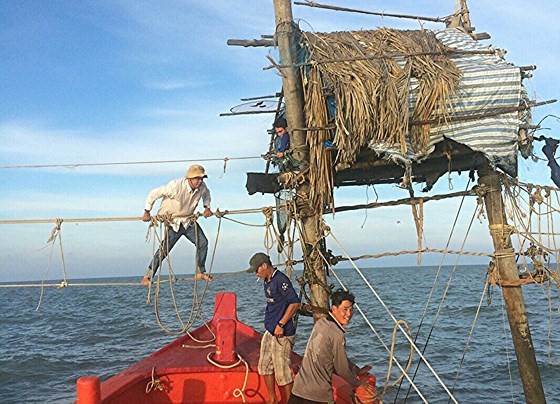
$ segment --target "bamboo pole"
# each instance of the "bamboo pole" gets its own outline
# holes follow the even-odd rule
[[[417,56],[427,56],[450,55],[493,55],[497,53],[496,50],[485,49],[481,50],[459,50],[448,48],[443,51],[428,51],[404,53],[402,52],[391,52],[380,54],[369,53],[362,56],[351,57],[343,58],[321,59],[300,63],[299,66],[309,66],[322,64],[357,61],[368,60],[377,60],[390,59],[405,58]]]
[[[519,371],[527,403],[546,403],[544,392],[534,350],[521,286],[513,286],[509,287],[502,287],[502,292],[508,316],[509,324],[518,364]],[[495,261],[501,280],[506,281],[519,281],[519,277],[510,235],[511,230],[507,223],[501,191],[502,187],[499,175],[495,172],[486,167],[478,171],[479,177],[479,185],[487,190],[484,196],[484,201],[489,223],[489,227],[495,250]]]
[[[282,73],[283,92],[286,103],[286,117],[290,130],[290,139],[293,146],[307,145],[305,140],[306,134],[301,131],[296,131],[291,128],[305,128],[304,105],[303,88],[302,83],[295,65],[297,61],[297,40],[296,36],[297,32],[293,19],[290,1],[285,0],[274,0],[274,5],[276,20],[276,36],[282,67],[279,67]],[[293,156],[300,161],[307,161],[308,157],[308,153],[302,148],[298,148]]]
[[[298,32],[293,20],[290,0],[273,0],[276,22],[276,37],[281,63],[283,91],[286,109],[286,117],[290,132],[291,146],[294,150],[294,157],[301,162],[306,162],[309,158],[309,152],[306,143],[306,132],[295,128],[305,128],[303,86],[295,64],[298,40],[297,36]],[[328,309],[328,292],[325,287],[327,283],[326,276],[320,253],[320,237],[322,233],[322,217],[310,209],[309,196],[309,183],[306,182],[297,189],[298,199],[298,212],[301,218],[303,246],[303,252],[305,260],[304,270],[308,276],[310,282],[311,300],[311,305]],[[321,313],[316,313],[315,319],[322,317]]]
[[[233,112],[225,113],[221,113],[218,115],[222,117],[229,116],[247,115],[260,114],[267,114],[276,113],[276,110],[266,110],[264,111],[251,111]]]
[[[375,12],[369,11],[350,8],[342,7],[335,6],[313,2],[308,2],[304,3],[295,1],[294,4],[299,5],[326,9],[336,11],[340,11],[351,12],[370,15],[374,15],[384,17],[388,17],[408,19],[419,20],[434,22],[445,22],[449,17],[429,17],[414,15],[397,14],[393,13],[379,12]]]
[[[465,28],[467,29],[472,28],[471,20],[470,19],[470,15],[466,0],[461,0],[461,9],[460,11],[462,15],[462,18],[465,24]]]
[[[232,46],[255,47],[273,47],[275,46],[275,42],[271,40],[261,39],[259,40],[255,39],[251,40],[233,39],[228,39],[227,44],[227,45]]]

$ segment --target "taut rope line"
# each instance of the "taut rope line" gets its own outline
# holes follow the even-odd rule
[[[136,221],[143,221],[143,218],[139,216],[133,217],[112,217],[90,218],[71,218],[61,219],[57,218],[43,219],[31,219],[9,220],[0,220],[0,224],[36,224],[57,223],[58,220],[62,220],[65,222],[75,223],[96,222],[113,222]],[[222,212],[218,210],[216,212],[220,217],[228,215],[261,213],[263,208],[255,208],[253,209],[229,210]],[[197,217],[197,213],[192,215],[184,216],[176,215],[170,216],[173,218],[187,218],[191,219]],[[156,215],[155,217],[157,221],[162,221],[162,217],[160,215]],[[275,209],[273,206],[271,209]]]
[[[374,333],[380,342],[381,344],[390,355],[391,356],[391,360],[395,362],[398,367],[422,400],[426,403],[429,403],[426,399],[422,394],[414,382],[407,373],[407,369],[403,368],[398,359],[391,354],[391,350],[385,343],[375,328],[362,310],[358,303],[354,303],[354,307],[358,310],[370,328]],[[341,286],[346,290],[348,289],[331,266],[331,271]]]
[[[167,160],[145,161],[123,162],[86,163],[53,164],[49,165],[48,164],[38,165],[24,165],[4,166],[0,166],[0,169],[14,169],[37,168],[72,168],[72,169],[81,167],[102,166],[134,165],[153,164],[185,163],[190,162],[197,162],[224,161],[224,172],[227,161],[234,160],[262,159],[262,156],[258,156],[232,157],[197,159]]]
[[[440,302],[433,320],[426,340],[422,349],[423,354],[427,348],[440,313],[447,296],[453,278],[462,254],[458,254],[454,265],[441,298]],[[417,331],[415,338],[415,342],[418,336],[426,314],[438,279],[442,271],[445,255],[442,258],[427,301],[422,315],[422,319]],[[473,223],[477,216],[478,204],[473,213],[461,245],[461,250],[464,248]],[[463,198],[457,212],[446,246],[448,246],[454,233],[456,223],[458,222],[459,215],[462,209],[464,201],[464,198]],[[420,363],[418,363],[414,372],[413,378],[414,380],[419,369]],[[408,397],[410,391],[409,387],[406,397]]]
[[[452,385],[451,391],[454,391],[462,368],[462,365],[464,361],[475,327],[482,305],[485,296],[488,289],[488,275],[487,277],[483,289],[481,296],[469,333],[465,346],[454,380],[453,387]]]
[[[360,270],[352,261],[350,261],[355,269],[361,277],[365,283],[388,313],[393,320],[398,326],[400,330],[410,343],[413,344],[415,350],[439,383],[443,388],[450,398],[457,404],[457,401],[428,361],[420,351],[419,349],[408,335],[405,330],[398,322],[398,321],[372,286]],[[344,253],[344,254],[348,256],[348,254],[339,241],[334,235],[331,230],[330,235],[336,242]]]

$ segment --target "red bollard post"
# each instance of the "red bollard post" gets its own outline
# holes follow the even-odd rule
[[[232,319],[218,319],[216,327],[216,350],[214,360],[219,363],[226,365],[235,363],[237,360],[237,356],[235,351],[236,343],[236,321]]]
[[[85,376],[78,379],[77,384],[77,404],[101,404],[101,396],[100,381],[99,377],[95,376]]]

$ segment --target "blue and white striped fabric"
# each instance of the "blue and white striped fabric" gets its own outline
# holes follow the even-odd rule
[[[429,148],[425,153],[414,153],[407,147],[409,151],[405,157],[398,148],[371,142],[368,146],[377,152],[399,163],[414,161],[420,161],[433,151],[435,144],[443,140],[444,136],[485,154],[493,166],[497,166],[512,176],[517,176],[517,139],[520,120],[518,111],[516,111],[499,115],[471,120],[449,122],[431,126]],[[458,87],[458,97],[452,98],[452,108],[448,115],[456,117],[479,115],[499,109],[519,106],[522,98],[522,86],[520,69],[506,62],[496,50],[496,54],[476,54],[472,55],[458,54],[451,54],[450,57],[461,71],[463,75]],[[446,29],[435,32],[436,38],[445,45],[451,48],[468,51],[493,49],[477,42],[468,35],[457,29]],[[412,111],[416,102],[417,82],[412,81],[410,87],[409,109]]]

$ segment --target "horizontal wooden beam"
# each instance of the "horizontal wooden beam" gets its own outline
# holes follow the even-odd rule
[[[413,15],[397,14],[393,13],[379,12],[375,12],[362,10],[343,7],[334,6],[330,5],[317,3],[313,1],[305,2],[297,2],[297,1],[293,4],[311,7],[320,8],[336,11],[341,11],[350,12],[387,17],[410,19],[427,21],[434,22],[446,22],[449,17],[428,17]]]
[[[232,46],[255,47],[272,47],[276,46],[276,45],[275,41],[271,40],[263,39],[245,40],[237,39],[228,39],[227,44],[227,45]]]

